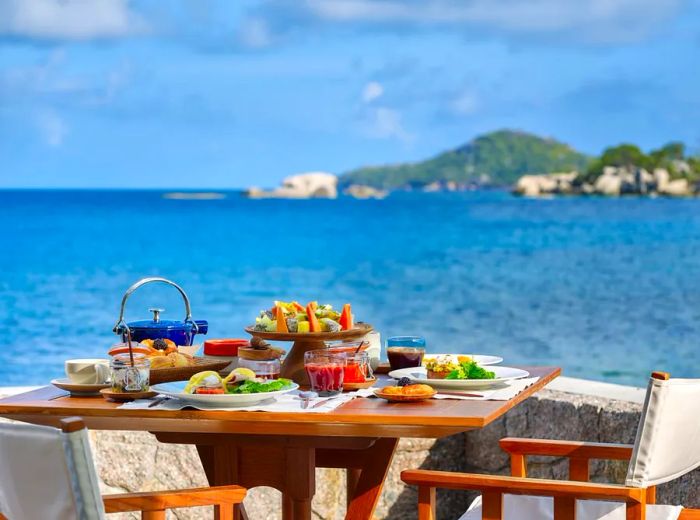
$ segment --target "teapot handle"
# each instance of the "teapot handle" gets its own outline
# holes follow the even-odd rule
[[[184,321],[192,323],[193,329],[195,334],[197,333],[199,328],[196,322],[192,320],[190,303],[189,299],[184,291],[179,285],[172,281],[161,277],[148,277],[140,280],[135,283],[127,289],[122,299],[119,318],[113,329],[114,334],[121,334],[128,330],[128,327],[124,319],[124,315],[126,303],[130,295],[136,290],[144,285],[155,282],[161,282],[175,287],[180,293],[183,298],[185,304],[186,316]]]

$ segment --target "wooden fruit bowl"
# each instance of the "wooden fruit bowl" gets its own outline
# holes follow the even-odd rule
[[[353,340],[362,338],[374,329],[371,325],[359,321],[353,329],[336,332],[283,333],[274,332],[256,331],[253,326],[246,327],[245,331],[255,337],[271,341],[292,341],[293,345],[285,358],[281,368],[281,377],[290,379],[303,386],[308,386],[309,382],[304,367],[304,355],[307,351],[325,348],[325,342],[345,340]]]

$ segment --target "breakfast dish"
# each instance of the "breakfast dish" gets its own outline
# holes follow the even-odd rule
[[[375,390],[374,395],[392,402],[416,402],[432,398],[437,393],[435,389],[428,385],[424,384],[412,384],[404,378],[395,386],[389,386]]]
[[[227,406],[237,406],[250,405],[296,390],[299,385],[287,379],[264,380],[256,377],[251,370],[244,368],[237,368],[226,377],[222,377],[215,371],[206,371],[195,374],[186,382],[171,383],[155,385],[151,388],[163,395],[180,399],[187,402],[213,404]]]
[[[426,367],[410,368],[402,369],[389,372],[389,376],[395,379],[407,378],[412,383],[421,383],[436,388],[457,390],[494,388],[505,386],[508,381],[529,377],[529,372],[518,368],[495,366],[491,366],[486,369],[477,365],[473,368],[471,363],[464,363],[469,367],[460,367],[452,378],[449,373],[443,378],[430,378]],[[466,377],[471,375],[479,375],[483,376],[492,373],[493,377],[479,379]]]
[[[440,356],[423,361],[424,366],[429,379],[495,379],[495,373],[482,367],[469,356],[458,355],[456,356]]]
[[[254,330],[260,332],[301,333],[337,332],[354,329],[354,318],[350,304],[345,304],[340,312],[333,309],[330,304],[319,305],[317,302],[313,301],[304,306],[295,301],[289,302],[275,301],[271,309],[261,311],[255,321]]]
[[[136,354],[144,354],[150,361],[150,368],[153,369],[191,367],[196,364],[193,356],[178,351],[178,347],[170,339],[157,339],[153,340],[147,339],[140,342],[141,343],[132,342],[132,352]],[[122,354],[127,354],[129,351],[127,344],[122,343],[112,347],[108,353],[111,356]]]
[[[488,366],[500,364],[503,360],[503,358],[499,356],[475,354],[456,354],[438,353],[430,354],[426,353],[423,358],[422,363],[427,368],[428,363],[432,363],[436,361],[446,361],[448,360],[459,363],[460,361],[469,360],[476,362],[479,366]]]

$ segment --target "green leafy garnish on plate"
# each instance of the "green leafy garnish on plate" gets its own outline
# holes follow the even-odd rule
[[[291,386],[292,382],[291,380],[281,378],[274,380],[270,380],[262,382],[251,381],[249,380],[235,386],[229,386],[227,389],[227,393],[234,394],[240,394],[263,393],[272,392],[282,390]]]
[[[456,380],[463,379],[494,379],[496,374],[483,368],[473,361],[466,361],[461,363],[458,368],[451,371],[445,378],[446,379]]]

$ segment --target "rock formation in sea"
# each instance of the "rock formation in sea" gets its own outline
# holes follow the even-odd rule
[[[592,182],[581,182],[577,172],[530,175],[525,175],[518,180],[514,188],[514,192],[520,195],[534,197],[558,194],[573,194],[614,196],[627,195],[658,195],[678,197],[692,196],[696,194],[696,188],[685,178],[672,179],[668,170],[664,168],[656,168],[651,172],[639,167],[621,166],[604,166],[601,174]]]
[[[263,190],[252,186],[245,194],[251,198],[273,198],[296,199],[321,198],[333,199],[337,198],[338,194],[337,186],[338,182],[337,176],[324,172],[308,172],[287,177],[282,182],[281,186],[272,190]]]
[[[360,199],[382,199],[389,195],[387,191],[375,188],[370,186],[357,184],[353,184],[344,189],[343,193],[349,196]]]

